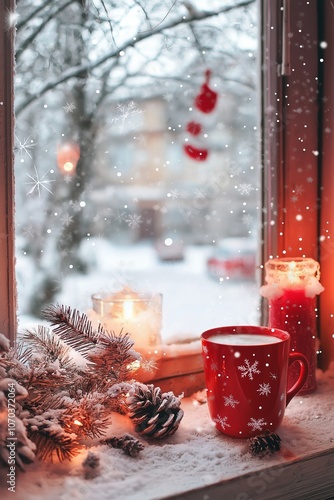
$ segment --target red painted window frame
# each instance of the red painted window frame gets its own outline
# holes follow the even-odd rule
[[[0,332],[7,336],[14,343],[16,332],[16,307],[15,274],[14,227],[14,176],[13,172],[14,160],[14,98],[13,94],[14,60],[14,31],[9,22],[9,15],[14,12],[14,0],[1,0],[0,5]]]
[[[331,312],[334,301],[334,285],[331,278],[334,274],[334,235],[332,246],[328,238],[322,241],[318,238],[326,233],[334,223],[334,175],[330,159],[334,157],[334,142],[325,133],[326,123],[334,122],[334,66],[330,63],[334,52],[334,36],[331,29],[334,23],[334,13],[330,2],[319,2],[320,9],[317,0],[258,0],[262,19],[261,103],[262,111],[262,228],[261,263],[266,262],[270,256],[295,255],[306,254],[320,261],[325,292],[320,296],[319,304],[321,313],[319,324],[324,354],[321,365],[326,368],[333,357],[332,336],[334,321]],[[0,165],[0,331],[14,341],[16,332],[16,306],[14,252],[14,212],[13,147],[14,115],[13,79],[14,63],[13,49],[14,43],[14,29],[7,26],[8,13],[14,12],[15,0],[3,0],[0,4],[0,68],[5,70],[0,72]],[[319,36],[329,41],[324,65],[319,72],[319,48],[317,43],[309,45],[306,72],[299,51],[299,46],[304,43],[306,34],[310,40],[319,40]],[[296,91],[301,96],[305,89],[305,77],[315,79],[306,91],[309,102],[309,111],[306,116],[296,118],[292,104],[296,97]],[[300,182],[299,163],[307,163],[309,175],[314,181],[293,201],[293,193]],[[309,216],[296,226],[296,214],[304,213],[306,202],[309,206]],[[295,150],[300,150],[300,137],[307,145],[307,149],[300,158]],[[262,322],[266,321],[266,310],[264,305]],[[319,100],[320,95],[326,96],[326,102]],[[318,157],[311,151],[322,151]],[[302,237],[302,251],[299,243]],[[288,36],[293,31],[293,38]]]

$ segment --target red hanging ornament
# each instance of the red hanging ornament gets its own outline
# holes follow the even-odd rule
[[[201,86],[200,93],[196,96],[195,101],[195,105],[200,111],[204,113],[208,113],[212,112],[216,105],[218,97],[218,94],[209,87],[209,82],[211,74],[211,70],[206,70],[205,74],[206,78],[205,83]]]
[[[204,161],[207,159],[208,155],[208,150],[204,148],[199,148],[186,144],[188,145],[184,145],[184,149],[187,155],[191,158],[197,161]]]
[[[195,121],[190,121],[187,125],[187,132],[188,132],[194,136],[195,136],[199,135],[202,130],[202,125]]]

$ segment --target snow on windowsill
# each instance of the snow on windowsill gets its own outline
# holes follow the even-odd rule
[[[222,481],[261,470],[272,466],[300,460],[323,450],[334,449],[334,362],[326,373],[317,370],[318,390],[313,394],[295,397],[288,406],[282,425],[277,431],[282,440],[282,450],[273,456],[261,459],[250,455],[246,440],[233,439],[220,434],[210,422],[206,404],[200,404],[196,395],[183,399],[182,404],[185,414],[178,431],[168,439],[160,442],[150,443],[143,441],[146,447],[137,458],[127,456],[120,450],[112,449],[105,446],[94,446],[89,449],[99,455],[101,475],[93,479],[85,480],[83,474],[82,463],[87,454],[87,449],[83,450],[72,462],[60,464],[33,464],[27,467],[27,471],[18,475],[15,499],[20,500],[33,500],[46,498],[50,500],[90,500],[94,498],[101,500],[140,500],[161,499],[176,495]],[[125,417],[115,413],[112,424],[108,430],[108,436],[130,433],[134,434],[131,422]],[[12,498],[12,493],[6,491],[3,478],[0,493],[2,499]],[[251,494],[256,485],[249,480],[246,495]]]

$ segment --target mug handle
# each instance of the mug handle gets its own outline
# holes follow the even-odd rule
[[[297,352],[293,352],[289,354],[288,367],[290,367],[294,362],[298,362],[300,366],[300,371],[299,376],[297,380],[293,386],[287,391],[286,400],[286,407],[293,397],[300,391],[307,379],[308,375],[308,363],[307,358],[302,354]]]

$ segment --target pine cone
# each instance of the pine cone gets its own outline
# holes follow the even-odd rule
[[[101,441],[102,444],[106,444],[111,447],[116,448],[122,449],[126,454],[130,456],[137,457],[140,451],[144,450],[144,445],[137,439],[135,437],[128,434],[124,434],[126,435],[119,437],[114,437],[106,439]]]
[[[174,392],[162,393],[159,387],[155,388],[153,384],[147,385],[136,382],[130,391],[126,401],[128,409],[128,415],[135,425],[135,431],[147,438],[162,439],[175,433],[183,417],[184,413],[180,406],[181,400],[172,393]]]
[[[278,434],[271,432],[267,430],[263,435],[256,436],[248,440],[249,444],[249,448],[252,455],[262,458],[265,456],[271,455],[275,452],[280,450],[280,442],[281,440]]]

